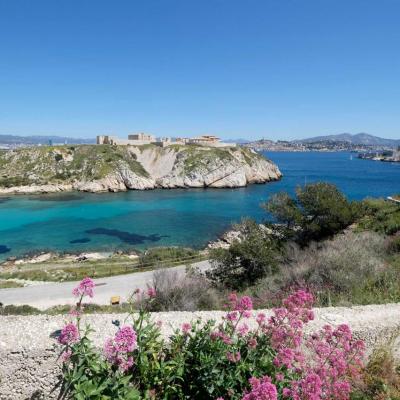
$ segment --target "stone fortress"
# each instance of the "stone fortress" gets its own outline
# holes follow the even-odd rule
[[[97,136],[96,144],[119,145],[129,145],[138,146],[152,144],[162,147],[166,147],[172,145],[197,145],[209,147],[233,147],[237,145],[234,143],[223,143],[217,136],[209,135],[204,135],[192,138],[175,138],[167,137],[157,138],[153,135],[144,133],[129,134],[127,139],[121,139],[115,136],[105,135]]]

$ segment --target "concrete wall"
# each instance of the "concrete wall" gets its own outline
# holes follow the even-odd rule
[[[63,326],[66,318],[62,316],[31,316],[27,317],[9,316],[0,316],[0,400],[43,399],[56,399],[58,392],[55,388],[60,372],[59,363],[57,359],[60,349],[55,339],[51,338],[52,333]],[[398,331],[400,322],[400,304],[395,305],[368,306],[348,308],[334,308],[316,309],[316,320],[309,324],[308,331],[315,331],[328,323],[334,325],[345,323],[349,323],[356,337],[364,339],[370,351],[379,343],[389,339],[392,335]],[[223,312],[189,312],[156,313],[152,314],[153,321],[162,321],[162,333],[166,338],[177,328],[181,327],[182,323],[200,317],[204,320],[213,318],[219,321],[224,314]],[[96,331],[92,336],[95,345],[101,347],[107,337],[113,336],[115,328],[110,321],[117,319],[123,321],[127,315],[110,314],[84,315],[84,320],[92,326]],[[398,339],[395,348],[400,352],[400,344]],[[400,360],[400,353],[395,354]]]

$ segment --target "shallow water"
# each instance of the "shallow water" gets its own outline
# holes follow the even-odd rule
[[[118,249],[141,248],[164,245],[181,245],[201,247],[227,229],[231,223],[239,221],[241,217],[250,216],[259,220],[266,218],[266,213],[258,206],[273,193],[284,190],[292,193],[297,185],[318,181],[328,181],[334,183],[352,199],[386,196],[400,192],[400,163],[386,163],[352,158],[349,153],[277,153],[265,154],[276,162],[284,175],[281,181],[262,185],[251,185],[246,188],[234,189],[208,189],[135,191],[97,194],[74,193],[31,196],[0,197],[0,259],[39,250],[76,251],[98,250],[107,251]]]

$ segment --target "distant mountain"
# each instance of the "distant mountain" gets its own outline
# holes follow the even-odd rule
[[[382,138],[365,133],[359,133],[354,135],[347,133],[341,133],[343,134],[330,135],[313,137],[305,139],[293,141],[296,143],[309,143],[325,141],[338,142],[348,142],[355,145],[380,146],[395,147],[400,146],[400,139],[388,139]]]
[[[59,136],[26,136],[4,135],[0,135],[0,145],[21,145],[26,144],[28,145],[49,144],[50,140],[54,144],[58,143],[77,144],[91,144],[95,143],[95,138],[91,139],[75,138]]]

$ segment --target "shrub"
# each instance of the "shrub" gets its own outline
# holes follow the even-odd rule
[[[171,336],[168,342],[161,340],[159,327],[151,321],[149,315],[142,307],[137,314],[131,314],[131,324],[125,322],[123,326],[114,321],[117,328],[114,337],[106,339],[103,355],[96,351],[89,338],[90,328],[81,328],[81,303],[84,296],[92,296],[93,284],[88,278],[73,292],[78,298],[77,308],[72,311],[77,321],[67,323],[61,331],[59,341],[63,346],[62,354],[64,395],[77,399],[211,399],[251,400],[255,399],[280,400],[286,398],[302,400],[348,400],[355,380],[360,374],[364,350],[364,342],[354,339],[347,324],[334,328],[327,326],[305,339],[303,332],[304,325],[315,317],[311,309],[313,298],[308,292],[299,291],[289,296],[270,318],[261,313],[254,315],[251,297],[240,297],[234,294],[229,295],[229,311],[219,325],[214,320],[187,322]],[[155,288],[149,288],[148,293],[151,302],[156,297]]]
[[[296,188],[296,198],[291,198],[287,193],[280,193],[272,197],[263,207],[272,214],[278,222],[283,223],[289,228],[296,225],[300,228],[295,233],[296,240],[303,245],[312,240],[319,240],[333,235],[339,232],[354,222],[359,214],[359,207],[358,203],[352,203],[348,201],[344,194],[339,191],[336,186],[328,183],[320,182]]]
[[[388,252],[392,254],[396,254],[400,253],[400,235],[396,235],[396,236],[390,238],[388,244],[387,243],[387,248]]]
[[[315,294],[320,305],[345,304],[350,303],[354,304],[377,303],[400,300],[400,278],[397,266],[388,263],[385,259],[386,251],[386,242],[385,237],[373,232],[356,233],[351,231],[346,232],[324,242],[311,242],[308,247],[302,248],[293,243],[287,243],[286,257],[279,267],[279,272],[274,276],[264,279],[253,289],[259,299],[259,303],[263,306],[276,303],[280,299],[279,292],[283,291],[284,294],[295,288],[305,288]]]
[[[37,315],[41,313],[42,312],[38,309],[29,305],[9,305],[3,306],[0,302],[0,315]]]
[[[149,301],[145,298],[143,299],[145,308],[150,311],[193,311],[201,309],[218,309],[221,303],[218,292],[212,288],[208,280],[204,276],[194,274],[190,275],[173,270],[163,269],[154,272],[152,285],[155,289],[155,296]]]
[[[207,276],[214,282],[230,288],[241,289],[253,284],[265,276],[271,275],[277,271],[277,266],[281,251],[281,243],[267,228],[250,220],[245,220],[240,227],[242,239],[234,241],[228,249],[216,249],[211,252],[210,257],[212,264],[212,269],[207,272]]]
[[[359,222],[359,230],[371,230],[389,235],[395,234],[400,231],[400,207],[398,204],[382,199],[367,199],[362,204],[364,209],[362,217]]]
[[[400,365],[395,362],[394,351],[394,345],[398,337],[394,336],[389,342],[389,343],[379,346],[374,350],[362,375],[362,379],[357,390],[354,394],[353,399],[373,400],[385,400],[387,399],[400,400]]]

